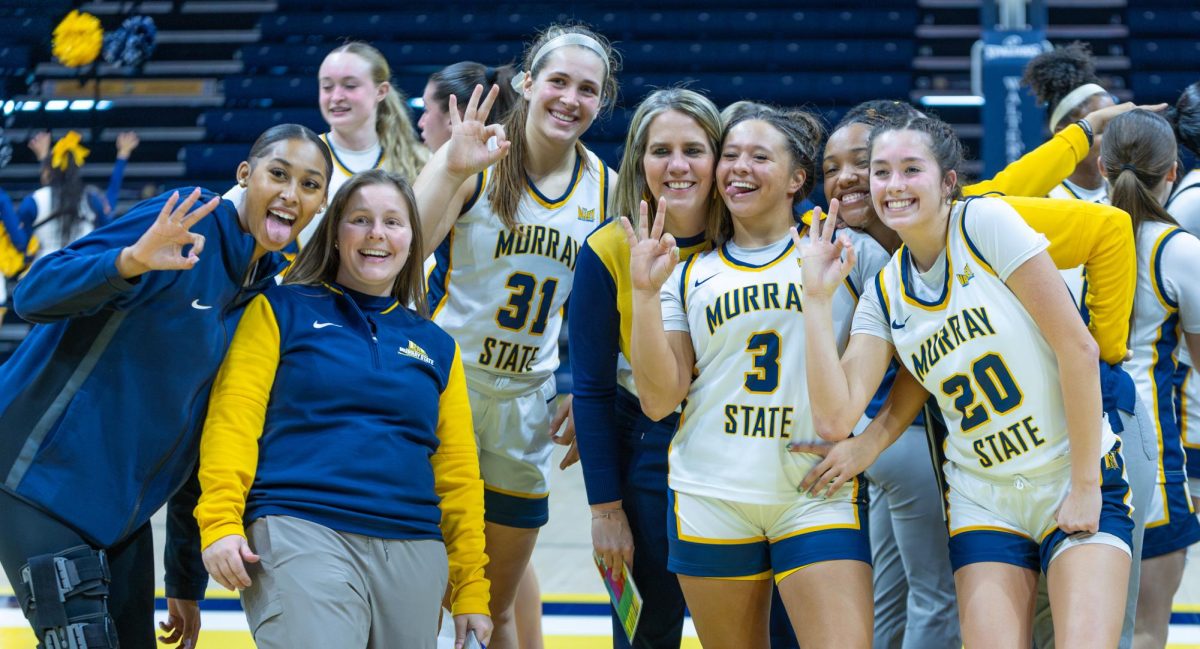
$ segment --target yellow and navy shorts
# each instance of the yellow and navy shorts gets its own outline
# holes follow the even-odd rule
[[[466,375],[474,428],[480,454],[480,470],[484,485],[485,521],[512,527],[532,529],[542,527],[549,521],[548,484],[553,446],[549,426],[556,396],[556,383],[554,377],[532,381],[496,375],[468,368]]]
[[[1060,470],[1032,478],[1021,476],[986,478],[965,471],[950,463],[943,465],[950,490],[948,496],[951,565],[954,570],[973,563],[998,562],[1045,572],[1052,561],[1069,548],[1085,544],[1104,544],[1119,548],[1131,556],[1133,522],[1130,490],[1118,441],[1100,461],[1102,501],[1098,533],[1092,534],[1068,534],[1058,529],[1055,516],[1068,491],[1070,482],[1070,465]]]
[[[668,570],[684,576],[730,579],[767,579],[773,576],[777,583],[798,570],[815,563],[837,560],[855,560],[870,564],[871,556],[867,520],[867,492],[865,479],[858,478],[838,495],[827,500],[798,493],[794,503],[761,505],[669,491],[668,538]]]
[[[1155,485],[1146,522],[1146,528],[1142,548],[1142,559],[1148,559],[1158,557],[1186,548],[1200,540],[1200,520],[1197,519],[1188,482],[1182,471],[1167,473],[1168,483]]]

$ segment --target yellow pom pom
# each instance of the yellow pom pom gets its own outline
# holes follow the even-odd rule
[[[100,53],[103,41],[103,31],[99,20],[93,15],[72,10],[59,24],[54,30],[52,51],[54,56],[66,67],[81,67],[92,63]]]

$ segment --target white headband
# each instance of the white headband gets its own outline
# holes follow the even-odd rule
[[[1065,96],[1056,106],[1051,116],[1049,125],[1052,132],[1060,120],[1064,117],[1072,110],[1077,107],[1087,98],[1096,94],[1108,94],[1106,89],[1099,85],[1094,83],[1088,83],[1076,88]]]
[[[569,33],[560,35],[549,40],[538,49],[533,58],[529,70],[536,68],[541,59],[548,55],[551,51],[560,47],[573,45],[583,47],[593,52],[604,62],[606,76],[608,72],[608,55],[604,48],[594,39],[584,34],[578,33]],[[511,82],[513,89],[520,92],[524,81],[527,75],[527,71],[522,71],[514,76]]]

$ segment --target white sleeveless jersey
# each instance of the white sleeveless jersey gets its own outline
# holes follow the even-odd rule
[[[668,310],[683,308],[696,359],[696,375],[684,404],[681,421],[669,451],[669,484],[678,492],[757,504],[784,504],[796,501],[800,481],[821,458],[811,454],[791,453],[786,449],[789,441],[817,441],[810,414],[805,365],[805,341],[800,256],[791,241],[775,260],[756,266],[734,259],[726,246],[695,255],[677,268],[664,287],[664,319]],[[859,292],[886,260],[886,252],[865,234],[850,233],[859,258],[851,277],[835,294],[833,307],[838,350],[844,350]]]
[[[1094,203],[1108,205],[1110,201],[1107,192],[1107,183],[1099,190],[1087,191],[1077,187],[1073,187],[1065,180],[1057,185],[1047,194],[1048,198],[1075,200],[1082,200]],[[1077,307],[1083,312],[1085,305],[1084,299],[1086,279],[1083,266],[1070,269],[1062,269],[1060,272],[1068,288]]]
[[[938,401],[949,430],[945,451],[948,460],[970,473],[993,479],[1016,475],[1035,476],[1069,467],[1069,441],[1056,356],[1029,314],[1002,279],[1047,246],[1045,239],[1029,228],[1015,211],[998,199],[976,199],[955,203],[949,221],[941,294],[928,301],[920,298],[909,249],[902,247],[877,278],[874,299],[885,308],[875,310],[877,321],[867,330],[856,321],[855,330],[891,338],[904,365]],[[982,229],[1007,247],[1000,249],[992,242],[972,241],[966,222],[974,219],[993,220]],[[1106,421],[1102,421],[1101,453],[1108,450],[1116,440]],[[980,250],[1004,250],[1009,257],[993,266]]]
[[[1140,397],[1154,416],[1159,446],[1159,484],[1183,482],[1183,445],[1175,400],[1180,358],[1179,354],[1185,328],[1200,328],[1197,305],[1200,290],[1194,289],[1195,273],[1200,267],[1200,242],[1178,226],[1156,222],[1143,223],[1137,237],[1138,273],[1131,333],[1132,358],[1125,363],[1126,370],[1134,379]],[[1196,390],[1189,382],[1184,383],[1184,389]]]
[[[464,366],[497,374],[527,378],[548,378],[559,365],[558,341],[562,320],[562,308],[570,294],[578,251],[589,233],[605,220],[609,170],[601,160],[589,151],[587,163],[577,157],[572,179],[566,191],[558,198],[546,198],[529,182],[518,207],[517,230],[507,230],[492,209],[486,192],[494,174],[490,168],[480,175],[474,193],[446,239],[434,253],[436,267],[429,273],[429,304],[434,321],[453,336],[461,347]]]

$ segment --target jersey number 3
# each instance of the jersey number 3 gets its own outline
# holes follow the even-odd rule
[[[1023,395],[1001,357],[994,353],[989,353],[974,361],[971,366],[971,371],[974,381],[966,374],[956,374],[944,380],[940,386],[944,394],[954,399],[954,408],[961,414],[961,430],[966,433],[990,421],[987,405],[977,402],[975,386],[981,391],[994,412],[998,414],[1006,414],[1021,404]]]
[[[754,332],[748,339],[746,351],[752,354],[753,369],[745,374],[744,387],[749,392],[759,394],[768,394],[774,392],[778,387],[780,371],[779,359],[780,349],[780,335],[774,331]]]
[[[507,279],[506,286],[511,292],[508,303],[500,307],[496,315],[496,321],[500,327],[513,331],[520,331],[524,329],[529,318],[534,297],[540,294],[535,317],[529,329],[531,334],[540,335],[544,333],[558,280],[552,278],[545,280],[539,287],[537,279],[532,275],[516,271]]]

